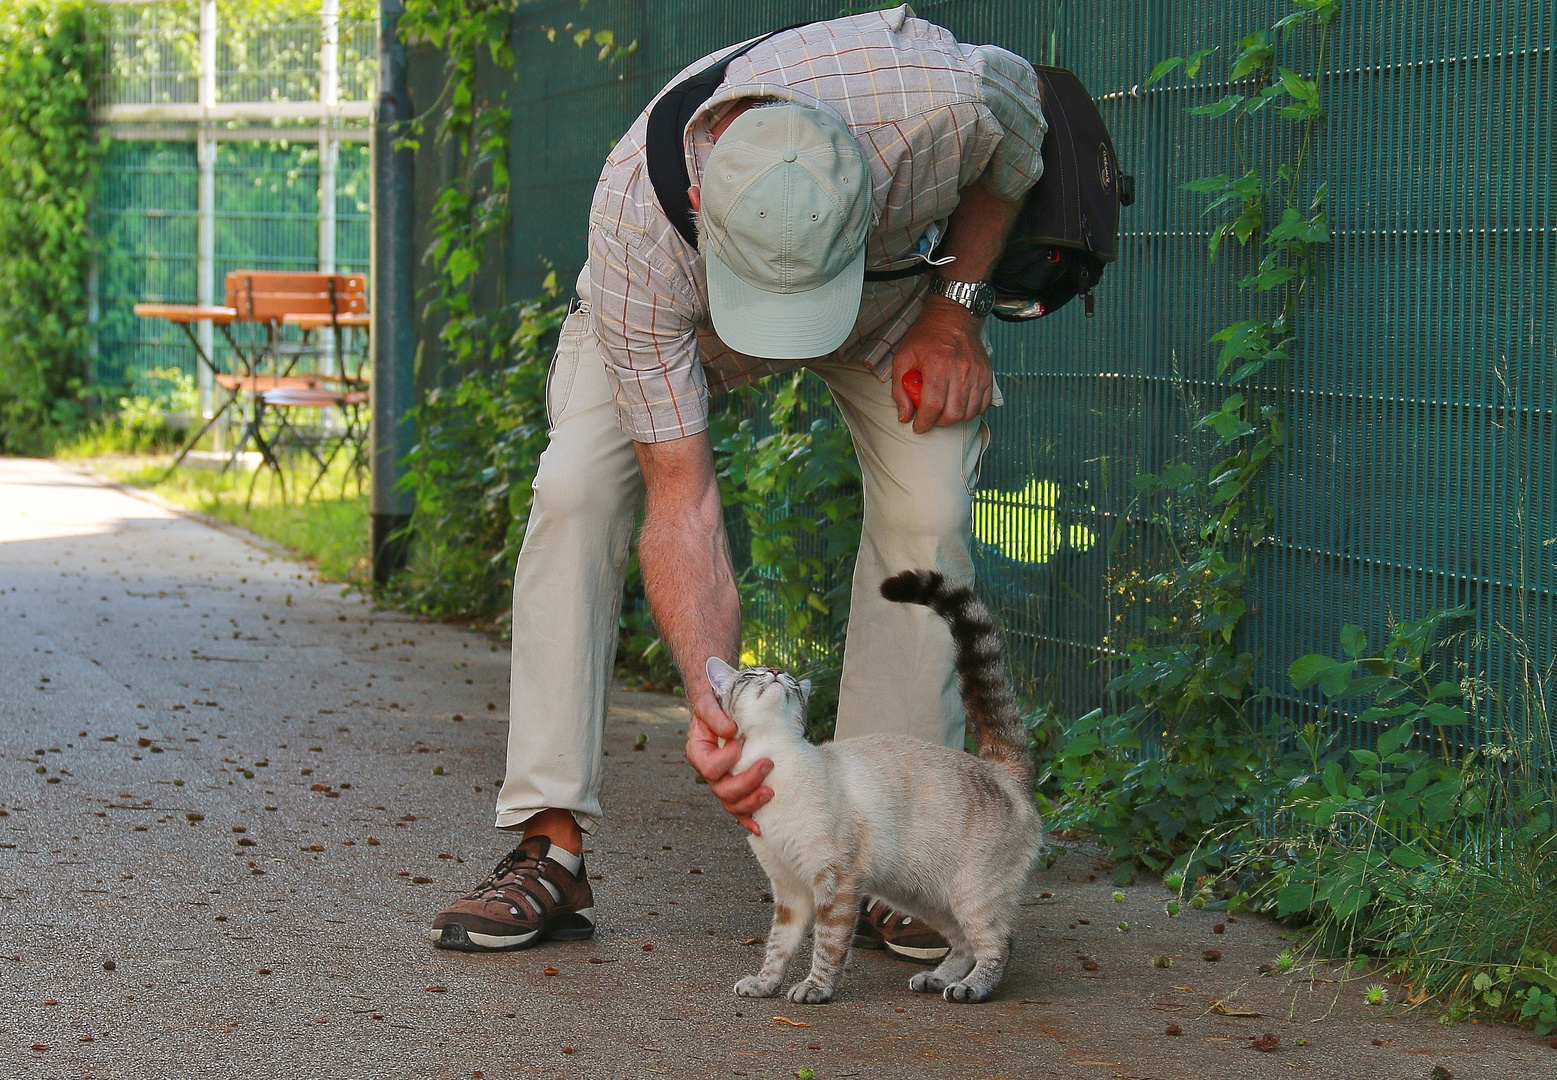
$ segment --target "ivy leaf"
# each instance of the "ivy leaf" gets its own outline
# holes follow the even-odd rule
[[[1377,744],[1378,752],[1383,758],[1387,758],[1394,754],[1409,743],[1415,734],[1415,722],[1409,720],[1394,729],[1380,736]]]
[[[1197,77],[1206,58],[1216,52],[1216,46],[1195,51],[1190,57],[1185,67],[1185,76],[1192,79]]]
[[[1423,706],[1422,712],[1434,726],[1459,726],[1468,723],[1468,717],[1464,709],[1458,706],[1447,705],[1440,702],[1434,702]]]
[[[1217,102],[1207,105],[1191,107],[1185,110],[1188,115],[1215,118],[1225,115],[1234,109],[1245,100],[1244,95],[1240,94],[1227,94]]]
[[[1261,30],[1253,33],[1240,40],[1238,44],[1243,51],[1235,62],[1228,76],[1230,81],[1235,81],[1262,67],[1269,62],[1274,52],[1269,32]]]
[[[1308,654],[1296,660],[1289,666],[1288,675],[1297,690],[1303,690],[1315,685],[1325,675],[1338,666],[1346,666],[1322,654]]]
[[[472,249],[465,247],[458,247],[451,252],[445,265],[445,270],[449,277],[452,285],[458,286],[471,275],[480,269],[480,260]]]
[[[1185,58],[1176,56],[1159,61],[1153,68],[1146,81],[1147,87],[1152,85],[1184,63]]]
[[[1188,182],[1182,185],[1183,190],[1198,193],[1210,194],[1219,193],[1227,189],[1231,178],[1227,173]]]
[[[1367,650],[1368,643],[1367,638],[1361,627],[1354,624],[1345,624],[1342,629],[1340,639],[1343,649],[1350,658],[1357,659]]]

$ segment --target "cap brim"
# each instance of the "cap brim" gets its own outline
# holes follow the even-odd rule
[[[865,271],[864,248],[848,267],[824,285],[808,292],[772,293],[757,289],[741,279],[709,250],[705,254],[711,320],[720,339],[735,351],[757,358],[784,360],[810,359],[829,355],[845,342],[858,319]]]

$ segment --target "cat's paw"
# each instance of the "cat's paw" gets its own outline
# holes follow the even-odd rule
[[[831,1001],[833,994],[831,989],[820,986],[808,978],[792,987],[788,994],[788,998],[791,1002],[805,1004],[824,1004]]]
[[[909,982],[909,988],[916,993],[929,994],[941,994],[948,984],[942,979],[937,977],[934,972],[922,972],[913,976]]]
[[[981,1003],[987,1000],[990,995],[990,990],[973,984],[967,981],[959,981],[946,986],[943,996],[946,1001],[956,1003]]]
[[[765,998],[774,996],[779,988],[777,981],[769,983],[762,981],[758,976],[747,976],[738,981],[732,991],[738,996],[753,998]]]

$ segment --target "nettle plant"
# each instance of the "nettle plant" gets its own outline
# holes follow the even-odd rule
[[[1160,61],[1147,79],[1148,87],[1174,76],[1193,82],[1216,71],[1228,90],[1216,103],[1188,107],[1187,114],[1225,126],[1229,171],[1188,182],[1183,188],[1209,198],[1204,213],[1212,219],[1206,255],[1214,263],[1229,242],[1259,251],[1259,263],[1237,283],[1248,296],[1250,313],[1214,333],[1215,375],[1225,392],[1213,407],[1191,400],[1197,411],[1181,454],[1161,471],[1134,477],[1137,499],[1130,516],[1146,519],[1165,554],[1126,571],[1110,587],[1122,607],[1143,611],[1145,630],[1125,643],[1124,669],[1108,685],[1127,705],[1110,716],[1099,711],[1079,721],[1068,743],[1060,747],[1049,779],[1060,791],[1059,822],[1085,825],[1098,832],[1128,878],[1137,864],[1160,871],[1195,852],[1199,868],[1224,866],[1222,854],[1199,845],[1212,830],[1235,842],[1250,836],[1246,824],[1271,789],[1270,753],[1255,737],[1246,711],[1254,692],[1254,657],[1237,643],[1252,560],[1272,521],[1262,498],[1261,476],[1287,443],[1284,420],[1273,393],[1291,356],[1301,304],[1318,277],[1317,249],[1328,241],[1327,185],[1311,177],[1312,141],[1325,116],[1316,79],[1295,70],[1305,60],[1319,72],[1338,5],[1334,0],[1292,0],[1296,11],[1224,49],[1217,45]],[[1158,739],[1161,753],[1139,761],[1142,734]],[[1288,159],[1267,165],[1273,147],[1291,147]],[[1265,113],[1296,128],[1263,126]]]

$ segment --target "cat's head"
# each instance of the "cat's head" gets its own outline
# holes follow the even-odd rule
[[[810,680],[797,680],[782,670],[766,667],[753,667],[737,670],[716,656],[706,661],[706,671],[715,693],[726,712],[735,722],[743,737],[761,730],[804,731],[805,709],[811,689]]]

